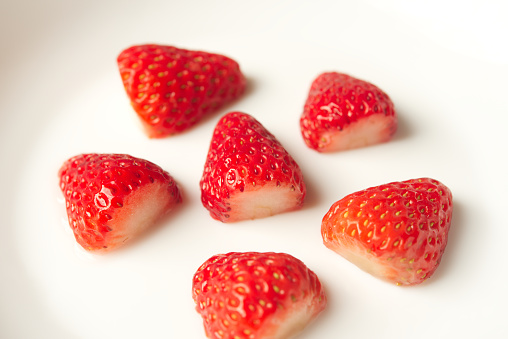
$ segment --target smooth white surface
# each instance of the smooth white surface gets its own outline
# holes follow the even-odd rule
[[[1,158],[0,225],[0,338],[205,338],[200,318],[195,311],[191,295],[191,277],[201,263],[218,252],[255,250],[288,252],[304,261],[320,278],[328,293],[329,307],[299,338],[507,338],[506,307],[508,300],[506,197],[508,101],[506,97],[508,70],[506,6],[504,1],[255,1],[102,1],[24,0],[0,4],[0,33],[0,153]],[[319,223],[331,204],[351,192],[378,184],[424,176],[437,178],[453,191],[455,208],[448,246],[439,269],[430,280],[418,287],[401,288],[381,282],[361,271],[322,245]],[[65,210],[57,182],[57,171],[64,159],[82,152],[121,152],[149,159],[169,171],[182,186],[185,202],[175,214],[130,247],[100,258],[85,253],[76,246],[66,222]],[[116,67],[116,55],[129,45],[152,42],[225,54],[237,60],[250,81],[248,95],[183,135],[162,140],[147,140],[128,104]],[[303,169],[309,191],[304,210],[227,226],[211,219],[200,203],[199,180],[215,121],[228,110],[240,110],[253,115],[275,134]],[[400,130],[390,143],[347,152],[323,155],[305,147],[297,123],[311,82],[321,71],[339,70],[375,83],[390,95],[400,116]]]

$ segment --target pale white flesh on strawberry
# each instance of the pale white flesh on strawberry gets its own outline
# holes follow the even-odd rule
[[[307,298],[300,303],[298,303],[298,307],[291,308],[284,314],[273,320],[270,325],[266,327],[268,329],[259,334],[261,338],[270,339],[286,339],[293,338],[304,330],[317,316],[322,310],[321,306],[313,300],[314,296],[309,294]]]
[[[339,254],[347,260],[355,265],[362,270],[376,277],[389,282],[396,280],[403,282],[409,280],[411,276],[415,275],[417,273],[408,270],[402,273],[395,267],[391,264],[393,261],[389,259],[389,255],[383,256],[377,256],[360,244],[354,240],[346,238],[342,238],[339,246],[339,243],[329,248]]]
[[[154,182],[133,191],[124,201],[122,207],[116,209],[110,224],[111,231],[106,234],[105,242],[109,245],[99,252],[107,252],[112,250],[135,238],[157,222],[162,217],[173,208],[177,200],[169,191],[167,186]],[[101,204],[105,204],[105,208],[109,207],[108,204],[113,196],[109,193],[107,189],[103,188],[101,192]]]
[[[228,222],[233,222],[243,220],[264,218],[281,213],[296,210],[301,206],[301,201],[302,197],[301,192],[298,192],[293,185],[287,184],[282,184],[274,182],[268,182],[262,186],[246,187],[242,193],[238,191],[231,195],[229,200],[230,208]]]
[[[395,129],[396,119],[392,116],[386,116],[383,114],[376,114],[360,119],[346,126],[341,130],[332,130],[325,132],[321,135],[319,149],[323,152],[332,152],[363,147],[389,141],[391,138]]]

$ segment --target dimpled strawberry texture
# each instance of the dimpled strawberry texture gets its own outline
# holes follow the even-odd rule
[[[306,192],[306,188],[301,170],[296,162],[280,143],[260,122],[250,115],[242,112],[229,112],[217,124],[212,137],[201,181],[202,203],[209,210],[212,217],[223,222],[233,222],[248,219],[261,218],[284,212],[299,209],[303,204]]]
[[[381,279],[400,285],[413,285],[421,283],[432,276],[439,265],[447,244],[453,209],[452,194],[448,187],[436,180],[428,178],[420,178],[373,187],[349,195],[333,204],[322,220],[321,230],[324,244],[330,249],[340,254],[367,272]]]
[[[198,313],[202,316],[205,332],[208,338],[237,339],[286,339],[300,332],[325,309],[327,302],[326,296],[318,277],[299,259],[285,253],[233,252],[232,253],[215,255],[202,264],[193,277],[192,294]]]
[[[397,117],[393,103],[386,93],[376,86],[368,82],[358,79],[346,74],[335,72],[327,72],[319,75],[312,83],[300,121],[301,132],[304,140],[309,148],[322,152],[331,152],[362,147],[390,140],[397,130]]]
[[[77,241],[85,250],[96,251],[108,251],[123,245],[128,239],[134,237],[159,217],[172,209],[174,205],[181,202],[181,196],[177,185],[168,172],[151,162],[124,154],[81,154],[67,160],[59,170],[60,186],[65,198],[68,220]]]
[[[246,85],[246,80],[239,67],[237,62],[225,56],[206,52],[181,49],[171,46],[150,44],[130,47],[120,53],[117,59],[119,69],[125,89],[131,101],[131,105],[140,118],[148,136],[152,138],[160,138],[180,133],[195,125],[207,114],[216,111],[225,104],[239,98],[244,92]]]

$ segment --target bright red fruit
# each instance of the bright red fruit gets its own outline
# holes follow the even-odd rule
[[[134,238],[181,202],[181,196],[177,185],[173,179],[168,173],[149,161],[122,154],[82,154],[68,159],[59,170],[60,186],[65,198],[69,223],[79,244],[87,250],[106,252],[121,246],[129,240]]]
[[[274,136],[263,127],[259,121],[247,114],[239,112],[230,112],[221,118],[214,130],[207,157],[202,178],[200,183],[202,203],[209,210],[212,217],[223,222],[235,222],[240,220],[261,218],[300,208],[304,200],[306,189],[301,171],[298,165]]]
[[[333,204],[323,219],[321,231],[324,244],[329,248],[374,276],[401,285],[413,285],[421,283],[433,274],[440,262],[447,243],[452,214],[452,193],[447,187],[438,181],[427,178],[422,178],[399,182],[395,182],[363,190],[349,195]]]
[[[197,312],[202,316],[206,335],[210,338],[235,339],[284,339],[298,333],[326,307],[326,297],[318,277],[303,262],[288,254],[280,253],[267,253],[247,252],[245,253],[232,253],[216,255],[207,260],[196,272],[193,279],[192,293]]]
[[[225,104],[235,100],[243,94],[246,86],[246,80],[239,67],[237,62],[225,56],[201,51],[192,51],[169,46],[150,44],[130,47],[121,52],[117,59],[119,69],[125,89],[131,101],[132,106],[140,118],[148,136],[152,138],[160,138],[183,132],[191,127],[201,120],[204,115],[215,111]]]
[[[303,138],[308,147],[321,152],[330,152],[356,148],[388,141],[392,138],[397,128],[397,117],[392,101],[385,93],[373,84],[355,78],[345,74],[334,72],[328,72],[320,75],[315,79],[311,86],[300,121],[300,125]]]

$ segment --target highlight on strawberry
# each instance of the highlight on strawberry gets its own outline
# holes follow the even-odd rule
[[[236,339],[260,339],[265,338],[286,339],[300,332],[325,309],[327,302],[326,296],[318,277],[302,261],[286,253],[232,252],[231,253],[214,255],[201,265],[193,277],[192,294],[198,313],[202,316],[206,337],[211,338]]]
[[[319,75],[313,82],[309,91],[300,120],[301,133],[307,146],[319,152],[332,152],[358,148],[389,141],[396,132],[398,123],[397,116],[393,103],[386,93],[371,83],[358,79],[346,74],[335,72],[327,72]]]
[[[262,218],[298,209],[303,205],[306,189],[302,173],[297,163],[274,136],[260,122],[250,115],[240,112],[231,112],[221,117],[214,130],[200,183],[202,204],[214,219],[224,222],[234,222],[242,220]]]
[[[161,138],[184,132],[196,124],[206,115],[217,111],[226,104],[238,99],[245,92],[246,80],[237,62],[230,58],[222,55],[207,52],[182,49],[171,46],[152,44],[145,44],[130,47],[122,51],[117,58],[118,66],[125,90],[135,111],[140,119],[147,135],[151,138]]]
[[[175,208],[182,200],[178,186],[170,174],[157,165],[149,161],[124,154],[92,154],[77,155],[65,161],[58,172],[60,187],[65,199],[68,220],[77,242],[86,250],[94,252],[107,252],[118,248],[135,238],[155,223],[163,216]]]
[[[448,234],[451,223],[453,206],[451,190],[439,181],[427,177],[399,182],[394,182],[366,189],[350,194],[333,204],[322,220],[321,231],[324,245],[339,254],[365,271],[379,278],[398,285],[417,285],[431,277],[439,265],[448,240]]]

